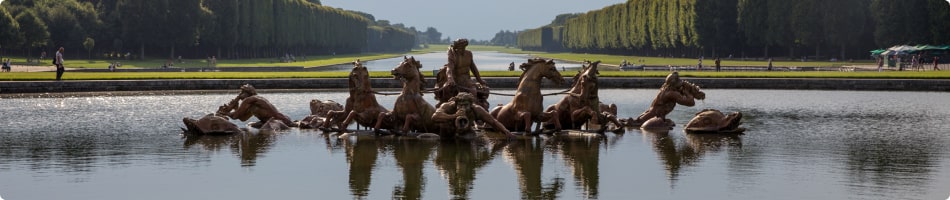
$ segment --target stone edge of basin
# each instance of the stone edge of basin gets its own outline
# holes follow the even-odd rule
[[[182,79],[160,80],[93,80],[71,81],[0,81],[0,94],[33,93],[86,92],[119,91],[193,90],[226,90],[237,89],[244,84],[251,84],[260,89],[342,89],[348,87],[346,78],[320,78],[318,79]],[[950,80],[946,79],[835,79],[813,78],[682,78],[701,86],[705,89],[780,89],[803,90],[868,90],[891,91],[934,91],[941,92],[950,91]],[[601,88],[659,88],[663,82],[664,78],[629,78],[601,77],[599,83]],[[518,77],[487,77],[483,79],[494,89],[508,88],[516,88],[518,83]],[[402,88],[401,83],[397,80],[389,78],[375,78],[371,80],[374,88]],[[544,81],[544,87],[549,89],[568,88],[572,81],[568,79],[564,84],[558,86],[549,81]],[[434,87],[435,79],[428,78],[428,88]]]

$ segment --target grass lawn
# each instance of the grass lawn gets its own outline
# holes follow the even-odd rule
[[[331,71],[329,72],[66,72],[63,77],[66,80],[123,80],[146,79],[269,79],[292,78],[347,78],[348,71]],[[871,79],[950,79],[950,71],[927,71],[923,72],[907,71],[899,72],[895,71],[881,72],[849,72],[827,71],[793,72],[712,72],[680,71],[682,77],[723,78],[848,78]],[[0,73],[0,81],[21,81],[54,80],[55,72],[13,72],[11,73]],[[664,77],[670,72],[664,71],[601,71],[601,77]],[[481,76],[488,77],[520,77],[520,71],[484,71]],[[393,78],[389,72],[381,71],[372,71],[369,75],[374,78]],[[577,71],[566,71],[561,74],[568,78],[574,75]],[[426,77],[432,77],[431,74],[425,74]]]
[[[286,78],[344,78],[349,74],[345,70],[334,72],[66,72],[63,79],[70,80],[121,80],[144,79],[263,79]],[[701,71],[681,71],[681,76],[688,77],[732,78],[853,78],[886,79],[890,78],[905,79],[950,79],[950,71],[934,71],[916,72],[912,71],[862,72],[817,71],[797,72],[773,72],[733,71],[723,72]],[[511,47],[472,45],[468,49],[474,51],[494,51],[517,54],[528,54],[533,56],[573,61],[600,60],[604,63],[616,65],[625,59],[629,61],[644,59],[647,65],[665,65],[684,66],[695,65],[698,60],[690,58],[641,57],[595,54],[552,53],[525,51]],[[388,53],[386,54],[358,54],[323,56],[298,57],[298,62],[282,63],[272,58],[258,59],[218,60],[218,67],[300,66],[310,67],[343,64],[357,59],[370,60],[402,56],[407,53]],[[54,72],[14,72],[12,73],[0,73],[0,81],[54,80]],[[668,71],[601,71],[601,75],[607,77],[666,77]],[[67,60],[66,66],[72,68],[106,68],[111,60]],[[816,66],[820,67],[837,66],[851,63],[815,61],[804,62],[794,61],[774,61],[773,66]],[[121,60],[124,68],[156,68],[164,64],[165,60],[154,59],[141,61]],[[753,61],[723,60],[722,66],[767,66],[767,61]],[[520,71],[481,71],[484,77],[516,77],[520,75]],[[208,67],[204,59],[198,60],[185,60],[185,63],[175,63],[176,68],[197,68]],[[424,49],[414,50],[412,53],[445,52],[448,46],[435,44]],[[371,72],[371,78],[392,78],[388,71]],[[576,71],[561,72],[566,77],[572,77]],[[14,57],[14,63],[25,62],[27,59]],[[703,63],[709,66],[715,62],[707,58]],[[859,61],[858,64],[874,64],[867,61]],[[47,58],[41,65],[49,65]],[[425,75],[431,77],[431,73]]]

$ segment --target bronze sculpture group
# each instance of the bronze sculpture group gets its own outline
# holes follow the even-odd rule
[[[252,85],[242,85],[239,95],[216,112],[197,119],[183,118],[185,132],[199,134],[229,134],[243,131],[227,119],[246,121],[253,115],[261,122],[252,122],[248,126],[262,130],[279,131],[290,127],[317,128],[327,132],[348,132],[347,127],[354,121],[359,126],[370,127],[378,134],[391,134],[411,136],[421,133],[434,133],[444,138],[475,133],[479,129],[491,130],[513,138],[511,131],[533,134],[586,128],[602,134],[609,129],[616,132],[626,127],[637,127],[650,130],[668,130],[675,126],[674,122],[666,117],[676,105],[693,106],[696,100],[704,100],[706,95],[697,85],[681,79],[676,71],[669,74],[659,92],[648,109],[636,118],[617,120],[617,105],[601,103],[598,92],[599,62],[586,62],[581,70],[574,76],[571,88],[564,93],[560,101],[545,108],[541,91],[542,80],[547,79],[559,85],[565,81],[552,60],[533,58],[520,65],[522,72],[517,90],[509,103],[487,110],[489,90],[473,61],[471,52],[465,49],[468,40],[459,39],[448,49],[448,62],[437,74],[434,89],[427,90],[425,77],[420,71],[422,63],[408,56],[391,71],[392,76],[404,85],[391,110],[379,104],[371,84],[368,71],[359,60],[355,61],[348,78],[349,94],[344,105],[331,101],[314,100],[310,102],[311,114],[300,121],[293,121],[263,97],[258,96]],[[696,114],[683,129],[691,133],[742,133],[745,129],[740,127],[742,113],[724,114],[716,109],[706,109]],[[424,99],[426,92],[433,92],[437,102],[434,106]]]

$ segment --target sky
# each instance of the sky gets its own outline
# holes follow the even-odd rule
[[[442,38],[451,37],[452,39],[463,38],[482,40],[491,40],[500,30],[518,31],[531,28],[536,28],[550,23],[557,15],[567,13],[581,13],[602,8],[607,6],[626,2],[626,0],[468,0],[464,1],[456,0],[320,0],[323,5],[333,7],[364,12],[371,14],[378,20],[388,20],[392,24],[401,23],[408,27],[416,27],[417,30],[424,31],[429,27],[435,28],[442,33]]]

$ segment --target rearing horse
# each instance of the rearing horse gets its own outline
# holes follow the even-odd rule
[[[616,118],[615,114],[605,110],[616,112],[616,105],[604,105],[599,101],[598,86],[598,80],[599,72],[597,68],[600,61],[591,62],[587,61],[582,71],[575,75],[572,89],[557,103],[546,108],[548,112],[556,111],[558,114],[558,122],[553,122],[555,126],[559,125],[567,129],[579,129],[590,120],[595,120],[601,124],[601,129],[597,132],[603,132],[607,129],[608,122],[612,122],[619,127],[623,126]]]
[[[424,90],[426,83],[423,75],[419,70],[422,66],[420,62],[411,57],[404,57],[404,61],[400,63],[391,72],[394,78],[400,80],[403,84],[403,89],[401,93],[397,98],[392,112],[379,113],[377,123],[374,128],[377,131],[381,129],[384,121],[393,121],[395,125],[403,124],[400,130],[404,133],[411,131],[435,132],[439,129],[432,120],[432,116],[436,109],[423,98],[422,90]]]
[[[528,63],[524,63],[520,65],[520,69],[524,71],[520,78],[518,88],[512,101],[505,105],[494,108],[491,112],[491,115],[504,125],[509,130],[531,132],[531,124],[537,121],[538,131],[542,122],[554,118],[555,126],[555,130],[561,130],[556,118],[557,112],[544,112],[543,101],[543,97],[541,93],[541,86],[542,78],[546,78],[554,82],[559,85],[565,81],[558,71],[553,60],[545,60],[540,58],[528,59]]]
[[[358,61],[353,62],[354,67],[348,77],[349,91],[350,96],[346,100],[343,111],[329,111],[327,115],[327,123],[324,123],[323,129],[329,129],[333,126],[345,131],[347,126],[354,120],[361,126],[372,127],[376,125],[379,114],[389,112],[386,108],[380,105],[377,100],[374,92],[371,86],[368,69]],[[346,120],[338,122],[344,115]]]

